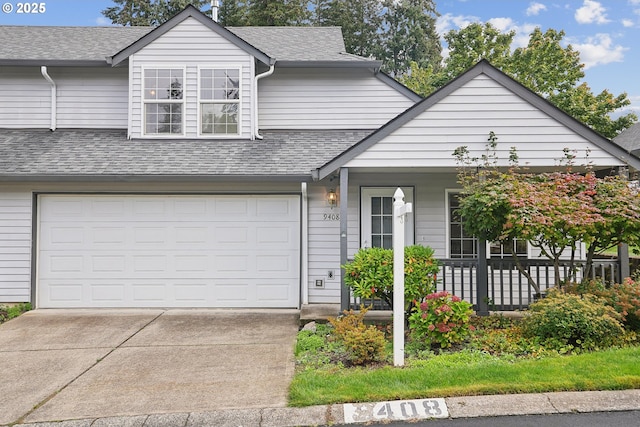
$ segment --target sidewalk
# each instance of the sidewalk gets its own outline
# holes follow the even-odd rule
[[[284,427],[321,426],[345,423],[343,404],[299,408],[273,408],[222,410],[218,411],[146,415],[127,417],[99,418],[41,423],[15,424],[22,427],[109,427],[113,426],[142,427]],[[561,392],[533,394],[456,397],[444,399],[450,418],[463,418],[516,415],[551,414],[582,412],[598,412],[640,410],[640,390],[622,390],[624,391]]]

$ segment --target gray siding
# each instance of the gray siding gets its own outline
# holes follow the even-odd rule
[[[40,67],[0,67],[0,128],[50,128],[51,87],[42,76],[40,72]]]
[[[15,302],[30,302],[31,276],[31,232],[32,228],[31,213],[32,198],[29,192],[8,192],[0,190],[0,302],[10,303]]]
[[[127,106],[128,99],[127,68],[75,68],[49,67],[47,71],[57,85],[57,128],[117,128],[122,129],[127,127]],[[39,67],[1,67],[0,72],[0,128],[49,128],[51,123],[51,86],[42,76]]]
[[[253,72],[253,58],[244,51],[213,32],[192,18],[188,18],[171,30],[130,57],[133,74],[131,101],[132,116],[131,133],[132,137],[141,137],[144,118],[142,114],[142,70],[144,66],[152,68],[168,67],[185,68],[185,138],[198,138],[198,80],[197,82],[198,66],[207,67],[241,67],[241,137],[248,138],[251,134],[251,92]]]
[[[259,82],[259,123],[261,129],[373,129],[382,125],[415,103],[375,77],[371,70],[353,69],[280,69],[276,67],[275,73]]]
[[[485,75],[480,75],[463,86],[346,164],[347,167],[456,167],[452,153],[458,146],[468,146],[472,157],[479,157],[484,154],[489,132],[493,131],[498,137],[498,155],[501,165],[507,166],[510,147],[516,147],[521,165],[554,167],[563,156],[562,148],[579,151],[578,164],[586,163],[585,155],[586,149],[590,149],[589,160],[593,165],[615,166],[623,163],[514,94]]]
[[[360,231],[360,192],[362,187],[413,186],[415,198],[413,212],[415,223],[415,243],[432,247],[436,252],[436,257],[443,259],[446,255],[446,208],[445,189],[458,187],[455,173],[441,174],[366,174],[350,171],[348,231],[348,255],[351,259],[361,246]],[[309,303],[340,303],[340,257],[339,220],[325,219],[325,215],[339,214],[339,208],[330,209],[326,202],[326,194],[329,188],[335,188],[334,184],[327,180],[309,186]],[[325,279],[325,287],[321,289],[315,287],[315,279]],[[334,281],[327,279],[328,270],[332,270],[337,274]]]
[[[57,104],[57,128],[110,128],[123,129],[127,127],[128,102],[128,70],[125,66],[120,68],[56,68],[49,71],[50,75],[56,83],[58,88]]]

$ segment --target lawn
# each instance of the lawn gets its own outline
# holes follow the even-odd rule
[[[635,334],[630,334],[629,345],[605,350],[567,354],[556,351],[548,351],[536,344],[524,342],[521,338],[514,338],[514,321],[498,318],[480,320],[482,324],[472,338],[462,345],[442,351],[418,350],[407,344],[406,366],[399,368],[391,366],[388,347],[386,360],[365,366],[348,366],[340,356],[340,346],[331,341],[331,326],[319,325],[316,333],[301,332],[296,349],[297,370],[290,389],[289,402],[290,406],[305,406],[325,404],[474,395],[563,391],[609,390],[640,388],[640,347]]]

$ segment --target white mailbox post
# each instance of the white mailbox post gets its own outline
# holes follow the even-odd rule
[[[404,323],[405,311],[404,302],[405,298],[404,285],[404,258],[405,236],[405,219],[406,215],[412,212],[412,203],[404,203],[404,193],[399,187],[394,194],[393,243],[394,262],[393,273],[394,278],[393,299],[393,340],[394,366],[404,366]]]

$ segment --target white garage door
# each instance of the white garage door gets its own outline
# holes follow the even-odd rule
[[[38,306],[43,308],[92,307],[297,307],[299,299],[300,201],[298,196],[245,195],[237,196],[134,196],[41,195],[39,199],[39,226],[37,280]]]

